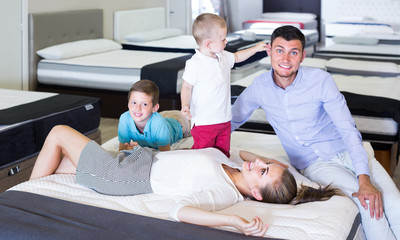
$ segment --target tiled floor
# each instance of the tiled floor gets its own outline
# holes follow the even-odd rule
[[[102,143],[104,143],[109,140],[117,136],[118,134],[117,130],[118,128],[118,119],[105,118],[101,118],[100,126],[102,139]],[[398,165],[396,169],[394,174],[393,179],[398,188],[400,189],[400,165]]]

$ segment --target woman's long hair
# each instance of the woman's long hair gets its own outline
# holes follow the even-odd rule
[[[261,190],[262,197],[262,201],[267,203],[290,204],[294,205],[308,202],[319,201],[324,201],[329,199],[335,195],[344,195],[342,191],[329,185],[325,187],[319,186],[319,188],[315,188],[305,185],[301,184],[300,188],[298,189],[296,181],[294,177],[291,172],[287,169],[285,169],[280,180],[273,186],[268,185]]]

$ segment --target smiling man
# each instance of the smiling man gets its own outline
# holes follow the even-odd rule
[[[307,177],[313,181],[325,186],[329,184],[342,190],[348,196],[352,198],[360,210],[364,230],[368,239],[391,239],[400,238],[400,194],[390,177],[375,159],[370,160],[373,186],[371,182],[368,158],[366,151],[363,147],[361,135],[356,127],[344,97],[339,90],[330,74],[320,69],[301,67],[301,63],[305,57],[305,38],[300,30],[292,26],[283,26],[275,30],[271,37],[271,44],[266,47],[271,60],[272,69],[255,78],[251,85],[245,89],[232,106],[232,119],[231,123],[232,131],[248,120],[254,110],[261,107],[265,112],[268,121],[274,129],[290,159],[291,164]]]

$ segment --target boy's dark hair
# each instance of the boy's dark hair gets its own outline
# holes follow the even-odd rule
[[[285,25],[277,28],[274,30],[271,36],[271,46],[276,37],[281,37],[287,41],[296,40],[300,40],[300,41],[302,45],[302,49],[303,51],[306,43],[306,42],[304,34],[297,28],[293,26],[289,25]]]
[[[141,92],[146,94],[152,97],[152,103],[154,107],[158,102],[159,100],[159,90],[157,85],[153,82],[149,80],[143,79],[145,80],[141,80],[133,84],[129,91],[128,96],[128,102],[133,91],[134,92]]]

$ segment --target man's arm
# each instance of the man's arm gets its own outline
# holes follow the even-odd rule
[[[219,226],[230,226],[235,228],[239,230],[246,235],[259,236],[264,236],[268,228],[268,225],[264,225],[263,221],[259,217],[255,217],[249,222],[245,219],[236,215],[232,215],[224,214],[213,212],[206,211],[195,207],[187,206],[183,206],[178,212],[178,219],[183,222],[199,225],[206,226],[214,227]]]
[[[257,52],[266,51],[266,43],[262,42],[261,42],[256,45],[256,46],[239,51],[235,53],[234,52],[235,57],[235,61],[236,63],[241,62],[246,60]]]
[[[383,218],[383,210],[382,195],[372,184],[369,177],[368,156],[362,144],[361,134],[356,127],[352,116],[343,96],[339,93],[338,89],[332,78],[331,81],[327,80],[325,86],[326,92],[325,96],[333,96],[331,100],[324,102],[324,107],[334,123],[347,147],[349,153],[359,182],[359,188],[358,192],[352,194],[353,197],[358,197],[361,204],[365,209],[368,209],[368,205],[365,200],[369,200],[369,207],[371,218],[375,217],[376,219]]]

